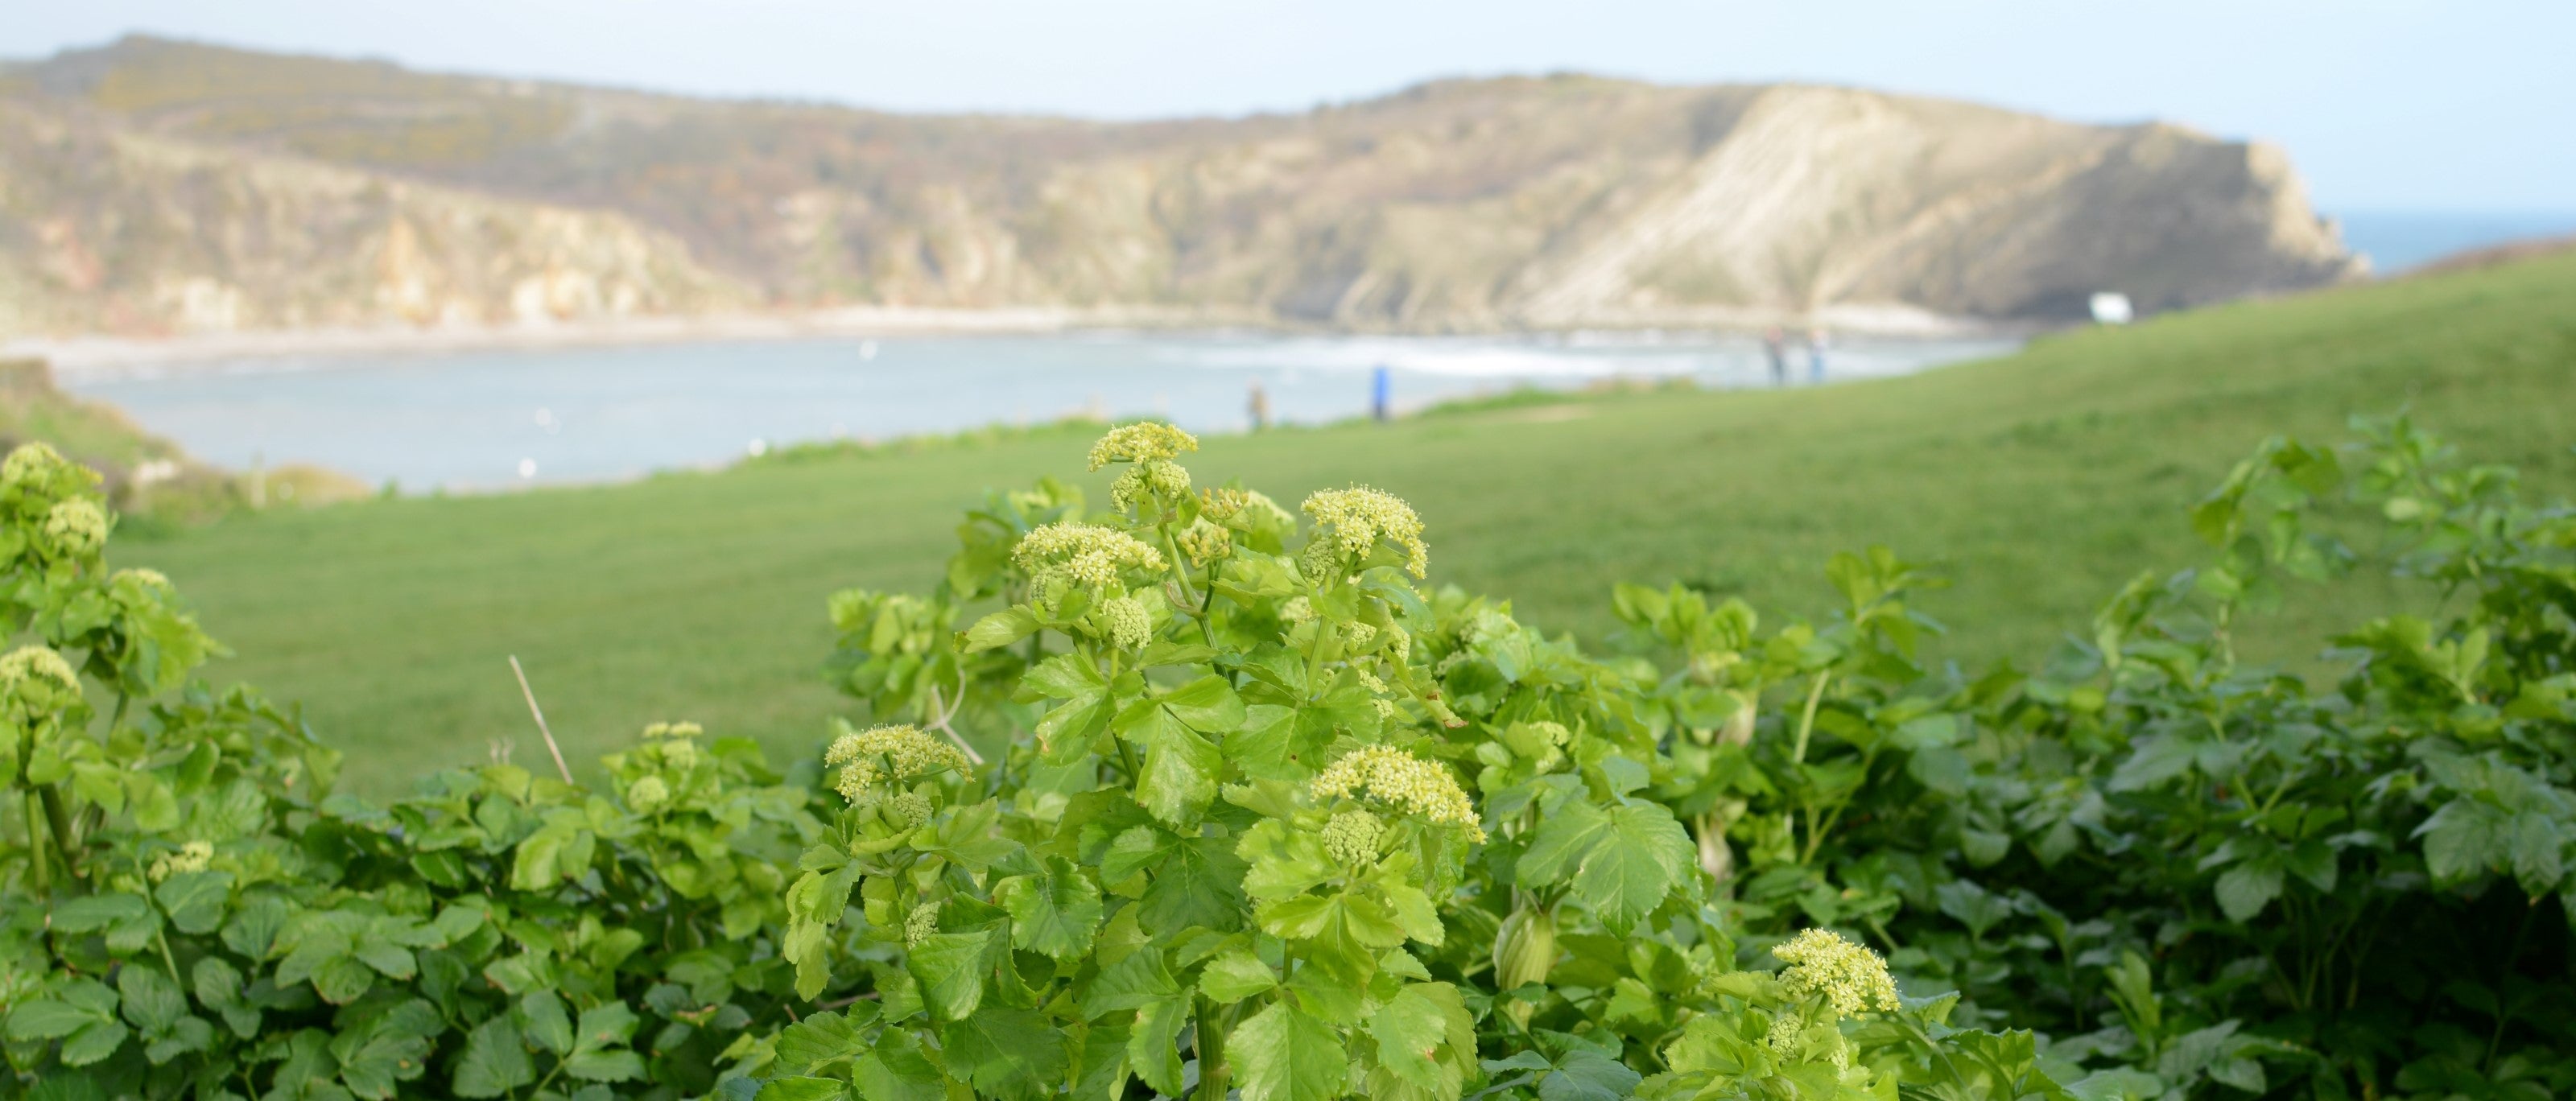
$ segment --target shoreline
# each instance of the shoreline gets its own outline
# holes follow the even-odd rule
[[[1257,313],[1191,309],[1046,307],[961,309],[862,306],[790,313],[637,316],[512,325],[430,326],[393,325],[302,329],[207,331],[157,337],[96,334],[0,339],[0,359],[31,358],[48,361],[60,377],[111,377],[130,371],[207,367],[235,361],[679,344],[899,337],[1031,336],[1142,330],[1168,332],[1256,332],[1286,335],[1548,338],[1607,333],[1642,335],[1664,332],[1751,334],[1776,324],[1795,333],[1816,325],[1846,336],[1930,339],[2024,338],[2057,326],[1938,315],[1910,307],[1846,305],[1799,315],[1760,310],[1702,309],[1602,317],[1590,324],[1461,326],[1441,329],[1372,329],[1294,325]]]

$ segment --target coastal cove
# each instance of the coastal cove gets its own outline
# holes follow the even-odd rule
[[[718,340],[614,345],[345,352],[94,366],[64,371],[65,388],[115,405],[201,459],[236,469],[292,462],[313,463],[407,492],[496,490],[526,485],[621,481],[664,470],[710,467],[799,442],[867,440],[1066,418],[1159,416],[1204,433],[1249,430],[1253,387],[1261,389],[1275,424],[1321,424],[1370,414],[1374,370],[1386,367],[1393,411],[1527,388],[1560,390],[1673,379],[1712,389],[1771,386],[1771,366],[1759,336],[1715,333],[1577,333],[1543,337],[1411,337],[1097,331],[1065,333]],[[1825,381],[1881,377],[2009,353],[2019,342],[2005,337],[1829,336]],[[1803,335],[1791,335],[1784,349],[1792,383],[1811,386],[1813,366]]]

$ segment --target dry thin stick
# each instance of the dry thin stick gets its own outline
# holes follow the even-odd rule
[[[963,706],[965,691],[965,678],[962,669],[959,676],[958,703],[955,707],[944,707],[940,692],[936,684],[928,686],[930,710],[935,717],[927,721],[927,725],[946,734],[974,765],[981,766],[986,761],[950,724],[951,719]]]
[[[573,782],[568,767],[557,743],[553,738],[518,659],[512,654],[508,659],[521,687],[524,696],[542,736],[564,781],[568,784]]]

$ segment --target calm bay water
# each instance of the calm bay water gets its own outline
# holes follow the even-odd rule
[[[658,470],[718,465],[758,449],[803,441],[894,436],[1055,419],[1069,414],[1160,415],[1199,432],[1231,432],[1247,428],[1249,388],[1262,387],[1276,420],[1311,424],[1366,414],[1373,368],[1388,366],[1397,409],[1518,387],[1576,388],[1605,379],[1688,377],[1707,387],[1770,385],[1768,362],[1757,338],[1714,334],[1623,335],[1546,339],[1099,333],[1061,336],[858,338],[250,360],[65,379],[72,390],[119,405],[148,428],[225,467],[307,461],[410,491],[613,480]],[[1847,338],[1827,352],[1828,382],[1895,374],[2011,351],[2009,340]],[[1805,348],[1791,346],[1793,375],[1806,379]]]

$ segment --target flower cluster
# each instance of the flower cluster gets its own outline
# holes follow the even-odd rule
[[[825,766],[842,768],[835,783],[835,789],[853,804],[868,801],[877,785],[950,771],[967,772],[971,766],[959,749],[911,725],[892,725],[843,734],[833,742],[825,754]]]
[[[1101,610],[1112,645],[1130,651],[1142,651],[1150,641],[1152,634],[1151,616],[1142,603],[1131,597],[1121,597],[1104,602]]]
[[[1221,487],[1200,491],[1201,512],[1204,517],[1220,525],[1242,511],[1249,503],[1249,498],[1254,495],[1242,489]]]
[[[78,469],[53,448],[43,442],[30,442],[17,447],[0,464],[0,486],[12,490],[33,490],[39,492],[55,492],[67,474]]]
[[[656,722],[644,728],[642,735],[648,742],[647,752],[657,755],[663,765],[684,772],[694,768],[698,762],[698,748],[694,740],[703,733],[702,726],[693,722]]]
[[[65,557],[84,558],[96,553],[105,544],[109,522],[104,511],[96,502],[76,497],[56,502],[48,512],[42,529],[46,542]]]
[[[1166,567],[1158,550],[1127,533],[1100,526],[1066,522],[1038,526],[1021,539],[1014,549],[1014,562],[1042,587],[1046,581],[1058,577],[1096,592],[1117,580],[1122,569],[1139,569],[1159,572]]]
[[[904,937],[907,947],[915,947],[937,932],[938,904],[933,902],[923,902],[914,907],[907,916],[904,928]]]
[[[1227,555],[1231,548],[1231,537],[1227,529],[1202,519],[1180,535],[1178,542],[1181,550],[1186,553],[1194,564],[1203,567]]]
[[[1822,997],[1839,1017],[1850,1017],[1872,1009],[1891,1012],[1900,1008],[1896,987],[1883,959],[1877,953],[1827,929],[1809,928],[1786,943],[1773,947],[1772,954],[1791,965],[1780,974],[1781,983],[1794,997]]]
[[[149,878],[156,883],[165,880],[172,875],[205,871],[214,853],[212,844],[202,840],[192,840],[185,843],[178,853],[165,855],[156,859],[148,870]]]
[[[1320,491],[1308,497],[1301,507],[1324,531],[1318,531],[1308,553],[1318,556],[1337,552],[1342,559],[1351,560],[1364,556],[1382,540],[1403,551],[1407,571],[1420,578],[1427,572],[1427,550],[1421,538],[1424,526],[1414,511],[1402,500],[1378,490],[1356,486],[1345,490]]]
[[[0,658],[0,684],[15,685],[32,681],[47,681],[73,691],[78,691],[78,681],[70,665],[55,650],[39,645],[26,645]]]
[[[1178,499],[1187,493],[1192,483],[1186,469],[1170,461],[1158,460],[1138,464],[1113,482],[1111,496],[1113,508],[1123,511],[1129,510],[1146,501],[1151,496]]]
[[[42,645],[27,645],[0,658],[0,694],[22,705],[29,712],[51,712],[79,700],[81,691],[76,673],[60,654]]]
[[[1199,442],[1193,435],[1174,426],[1159,422],[1141,422],[1113,428],[1092,445],[1088,458],[1090,470],[1096,471],[1114,462],[1152,463],[1171,460],[1180,454],[1199,450]]]
[[[1090,469],[1096,471],[1113,462],[1134,462],[1135,467],[1121,476],[1112,486],[1112,506],[1124,512],[1154,497],[1178,501],[1188,494],[1191,484],[1188,472],[1171,460],[1181,453],[1198,451],[1198,441],[1190,433],[1160,422],[1142,422],[1114,428],[1095,443],[1089,454]]]
[[[129,581],[141,588],[167,594],[174,589],[167,576],[156,570],[138,567],[117,570],[110,578],[111,586]]]
[[[627,789],[626,800],[630,808],[640,813],[652,813],[657,810],[668,800],[670,793],[667,783],[661,777],[648,775],[639,779]]]
[[[1383,824],[1377,816],[1365,810],[1353,809],[1335,814],[1326,824],[1321,832],[1322,843],[1328,855],[1338,864],[1347,869],[1362,869],[1374,863],[1378,844],[1383,832]]]
[[[1310,791],[1318,799],[1366,797],[1438,824],[1463,827],[1474,841],[1485,840],[1474,805],[1445,767],[1387,746],[1365,746],[1339,758],[1315,778]]]
[[[903,791],[880,803],[883,814],[898,827],[907,829],[921,824],[929,819],[933,808],[928,797],[914,791]]]

